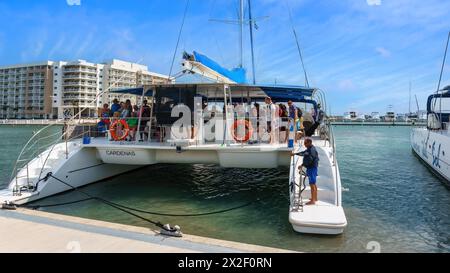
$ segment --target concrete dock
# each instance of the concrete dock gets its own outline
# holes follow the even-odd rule
[[[7,253],[126,253],[258,253],[271,253],[290,252],[285,250],[208,238],[190,235],[185,235],[181,238],[177,238],[162,236],[156,231],[145,228],[112,223],[75,217],[25,209],[19,209],[15,211],[0,210],[0,253]]]

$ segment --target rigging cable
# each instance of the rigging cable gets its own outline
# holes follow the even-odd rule
[[[440,76],[438,84],[438,91],[439,91],[442,80],[442,78],[445,66],[447,56],[448,48],[450,40],[450,33],[449,31],[446,47],[444,57],[440,74]],[[442,123],[442,99],[443,93],[441,93],[440,106],[440,120]]]
[[[180,40],[185,22],[190,2],[190,0],[186,0],[186,4],[185,8],[182,22],[177,40],[177,41],[174,53],[171,64],[169,75],[169,81],[172,73],[173,67],[178,49]]]
[[[436,95],[440,94],[439,93],[441,84],[446,61],[447,55],[450,39],[450,33],[449,31],[447,42],[442,65],[439,79],[437,88]],[[440,122],[442,122],[442,98],[443,94],[441,94],[440,105]],[[435,117],[438,115],[435,113],[437,100],[435,99],[433,106],[432,112],[434,117]],[[430,130],[428,130],[428,136],[426,141],[426,145],[427,147],[428,143],[430,136]]]
[[[88,201],[93,200],[95,199],[90,197],[88,198],[78,200],[61,203],[52,204],[42,205],[21,205],[21,207],[36,210],[40,208],[56,207],[61,206],[68,205],[85,202]]]
[[[289,17],[293,32],[296,42],[297,47],[301,62],[304,73],[306,87],[309,87],[309,82],[306,69],[305,66],[303,56],[300,45],[298,37],[296,30],[294,26],[293,17],[292,19],[292,14],[290,6],[288,2],[288,0],[285,0],[286,5],[288,9]]]

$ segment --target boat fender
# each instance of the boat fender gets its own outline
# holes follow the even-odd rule
[[[17,207],[14,203],[9,201],[6,201],[2,204],[1,209],[6,210],[16,210],[17,208]]]
[[[167,225],[164,225],[160,232],[160,234],[167,236],[174,237],[182,237],[183,235],[181,231],[181,230],[180,226],[176,225],[173,227],[172,228],[169,224],[165,224]]]

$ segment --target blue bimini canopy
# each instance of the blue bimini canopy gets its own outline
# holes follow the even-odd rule
[[[276,101],[286,101],[291,100],[295,102],[301,100],[305,100],[305,98],[311,98],[315,90],[316,89],[298,86],[278,85],[265,85],[263,86],[259,86],[260,89],[270,97]]]
[[[193,56],[196,62],[198,62],[211,69],[237,83],[242,84],[246,83],[246,70],[242,68],[235,68],[231,70],[229,70],[219,65],[218,63],[211,59],[206,56],[194,51]]]
[[[111,90],[110,93],[121,94],[128,94],[133,95],[142,96],[143,91],[143,87],[139,87],[141,88],[122,89],[116,90]],[[152,89],[150,89],[145,92],[144,96],[146,96],[148,97],[153,95],[153,93]]]

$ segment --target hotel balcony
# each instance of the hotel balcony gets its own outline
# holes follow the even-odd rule
[[[92,74],[97,74],[97,69],[92,69],[81,67],[65,67],[63,71],[64,72],[80,72]]]
[[[73,95],[82,96],[89,95],[96,96],[97,94],[97,92],[95,91],[87,91],[81,90],[83,91],[78,90],[70,91],[65,90],[64,92],[64,96]]]
[[[65,80],[69,79],[80,80],[95,80],[96,82],[97,78],[96,76],[86,75],[72,75],[68,74],[70,75],[64,75],[63,78]]]
[[[65,81],[63,84],[63,86],[80,86],[97,87],[97,83],[95,82],[88,82],[80,80],[78,81]]]

